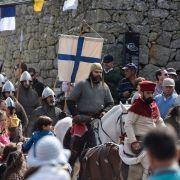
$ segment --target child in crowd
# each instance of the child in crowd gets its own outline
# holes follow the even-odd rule
[[[16,143],[21,142],[19,141],[23,141],[22,131],[22,127],[20,119],[19,119],[15,113],[15,104],[13,100],[9,97],[5,100],[6,105],[7,109],[6,107],[7,124],[10,135],[10,141]]]
[[[10,144],[9,135],[8,129],[6,121],[6,113],[4,111],[0,110],[0,153],[6,145]]]
[[[52,131],[52,119],[46,116],[40,116],[38,120],[36,125],[37,131],[33,132],[33,133],[31,137],[26,143],[22,145],[22,149],[24,152],[28,152],[31,148],[32,146],[36,144],[38,140],[47,135],[55,136],[54,135],[54,133]]]

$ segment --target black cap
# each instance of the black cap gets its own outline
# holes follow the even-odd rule
[[[167,69],[168,75],[173,75],[177,76],[176,70],[173,68],[169,68]]]
[[[123,70],[128,69],[134,70],[137,71],[138,70],[137,66],[133,63],[129,63],[124,67],[122,68]]]
[[[106,55],[105,57],[104,55],[103,62],[104,63],[114,62],[113,61],[114,59],[112,55]]]

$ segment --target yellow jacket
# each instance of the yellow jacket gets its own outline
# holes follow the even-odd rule
[[[17,127],[18,127],[20,123],[20,119],[16,116],[18,115],[14,115],[7,117],[7,120],[8,128]]]

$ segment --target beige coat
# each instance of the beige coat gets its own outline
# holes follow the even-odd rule
[[[124,150],[127,154],[134,155],[131,150],[131,143],[137,141],[136,136],[140,136],[143,137],[151,130],[157,127],[165,127],[165,125],[163,120],[161,117],[157,119],[154,119],[140,115],[136,114],[133,112],[129,111],[128,114],[126,121],[124,126],[127,137],[128,138],[125,138],[124,146]]]

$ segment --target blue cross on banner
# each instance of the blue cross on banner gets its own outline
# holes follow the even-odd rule
[[[15,6],[11,6],[13,5],[9,6],[0,6],[0,31],[11,30],[15,30],[15,20],[16,10]]]
[[[58,64],[60,80],[65,81],[69,81],[73,83],[73,82],[78,81],[77,76],[79,69],[81,69],[81,73],[80,76],[88,75],[89,71],[90,63],[100,62],[101,60],[101,55],[103,40],[101,39],[95,38],[79,37],[75,36],[68,36],[67,39],[63,39],[63,41],[60,37],[60,47],[62,44],[63,48],[59,47],[58,60]],[[67,69],[66,73],[71,75],[67,78],[61,78],[62,73],[62,71],[66,69]],[[71,61],[71,64],[69,64],[70,68],[68,70],[68,62],[70,63]],[[62,66],[66,63],[66,68]],[[64,51],[66,51],[69,53],[64,53]],[[85,70],[87,71],[82,71],[82,68]],[[61,43],[61,39],[64,43]],[[65,49],[64,46],[68,46]],[[98,41],[96,43],[95,39]]]

